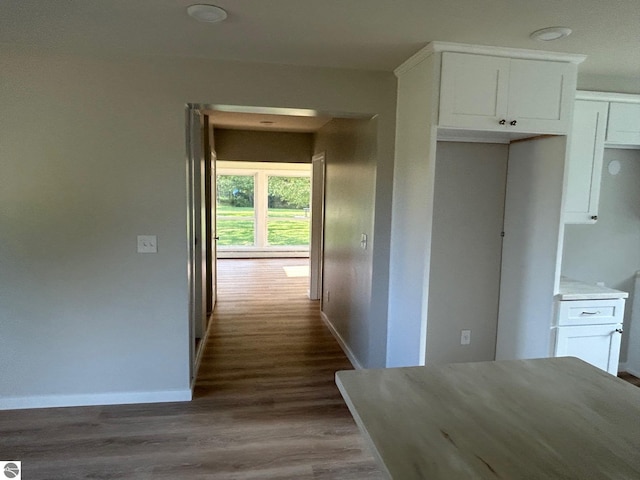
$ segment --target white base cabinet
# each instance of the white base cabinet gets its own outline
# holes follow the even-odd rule
[[[621,342],[625,300],[621,298],[616,299],[559,301],[556,305],[555,345],[554,356],[571,356],[579,358],[613,375],[617,375]]]
[[[555,357],[570,356],[577,357],[613,375],[617,375],[621,340],[622,325],[617,323],[612,325],[597,325],[566,327],[559,327],[557,331]]]

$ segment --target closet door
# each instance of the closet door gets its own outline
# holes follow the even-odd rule
[[[502,261],[496,359],[518,359],[548,357],[551,353],[551,329],[553,314],[553,299],[559,280],[559,247],[562,233],[561,216],[563,180],[566,145],[566,136],[546,137],[511,143],[509,150]]]

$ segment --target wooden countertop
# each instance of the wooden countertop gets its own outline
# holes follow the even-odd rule
[[[519,479],[640,480],[640,389],[575,358],[558,358],[457,364],[429,367],[415,367],[337,372],[336,382],[355,420],[390,478],[398,480]]]

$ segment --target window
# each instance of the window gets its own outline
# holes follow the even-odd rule
[[[290,252],[309,253],[310,233],[311,164],[291,164],[218,161],[217,165],[216,220],[219,252],[230,254],[234,252]]]

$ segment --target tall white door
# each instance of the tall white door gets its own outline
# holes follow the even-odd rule
[[[566,136],[539,138],[512,143],[509,148],[509,154],[506,195],[498,328],[496,351],[496,360],[547,357],[551,354],[550,343],[554,293],[559,279],[559,261],[563,230],[561,215]]]

